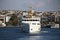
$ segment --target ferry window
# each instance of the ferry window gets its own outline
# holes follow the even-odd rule
[[[40,25],[40,23],[37,23],[37,25]]]
[[[38,20],[31,20],[34,21],[40,21]]]
[[[34,25],[36,25],[36,23],[31,23]]]
[[[32,27],[31,30],[33,30]]]

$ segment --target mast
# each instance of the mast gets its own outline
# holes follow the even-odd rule
[[[33,12],[31,11],[33,11],[32,8],[33,7],[30,7],[29,12],[29,17],[32,17],[33,16]]]

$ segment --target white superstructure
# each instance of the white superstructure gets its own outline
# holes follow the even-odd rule
[[[22,18],[22,23],[28,24],[29,26],[29,33],[39,33],[41,29],[40,17],[33,17],[31,18]],[[26,30],[25,28],[24,31]]]

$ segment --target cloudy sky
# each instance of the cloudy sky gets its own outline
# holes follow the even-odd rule
[[[14,10],[28,10],[30,6],[32,6],[34,10],[39,11],[60,11],[60,0],[0,0],[0,10],[6,9],[7,11],[7,9]]]

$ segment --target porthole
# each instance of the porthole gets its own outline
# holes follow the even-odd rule
[[[32,27],[31,30],[33,30]]]

